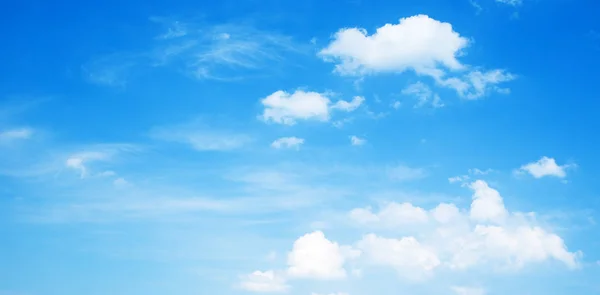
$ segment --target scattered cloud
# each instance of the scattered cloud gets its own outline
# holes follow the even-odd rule
[[[198,151],[230,151],[240,149],[254,141],[250,135],[212,127],[207,124],[196,122],[192,123],[155,128],[150,131],[150,136],[154,139],[170,142],[186,144]]]
[[[296,137],[281,137],[283,138],[279,138],[272,142],[271,147],[275,148],[276,149],[288,148],[299,149],[302,144],[304,144],[304,139]]]
[[[230,23],[214,25],[203,24],[192,21],[153,17],[151,21],[162,26],[164,32],[159,33],[155,38],[147,40],[147,46],[136,51],[112,53],[92,59],[82,66],[82,72],[87,80],[96,84],[115,87],[125,87],[131,77],[156,68],[166,66],[174,67],[194,78],[222,81],[235,81],[257,75],[262,75],[286,60],[286,56],[303,54],[305,46],[295,43],[290,37],[274,32],[269,32],[258,29],[247,24],[236,24]]]
[[[484,295],[487,293],[484,288],[470,287],[463,287],[455,286],[451,288],[457,295]]]
[[[360,146],[365,144],[366,143],[366,139],[357,137],[358,136],[353,135],[349,137],[350,139],[351,145],[356,146]]]
[[[341,111],[351,112],[355,110],[365,101],[364,97],[360,96],[355,96],[350,102],[342,100],[337,101],[331,108],[334,109],[343,110]]]
[[[105,56],[94,58],[82,65],[81,70],[84,78],[91,83],[103,86],[116,87],[125,87],[132,75],[134,75],[133,69],[139,65],[139,58],[135,54],[119,53],[114,53]]]
[[[428,86],[421,82],[417,82],[408,86],[402,90],[402,94],[415,96],[418,100],[414,107],[422,107],[428,104],[435,108],[439,108],[444,106],[438,94],[434,93]]]
[[[409,224],[423,224],[428,222],[429,218],[428,213],[422,208],[414,206],[410,203],[399,203],[391,202],[393,203],[388,203],[380,209],[378,213],[373,213],[371,207],[361,208],[357,208],[350,211],[349,216],[352,220],[362,225],[374,225],[392,228]]]
[[[461,98],[474,99],[484,96],[487,92],[500,89],[497,85],[515,79],[516,76],[499,69],[488,71],[482,71],[464,64],[458,60],[470,43],[468,39],[455,32],[451,24],[438,21],[426,15],[417,15],[400,19],[399,24],[387,24],[381,27],[372,35],[368,35],[366,29],[354,28],[346,28],[338,31],[329,45],[321,50],[319,54],[325,61],[335,63],[335,72],[342,75],[358,76],[371,75],[379,73],[400,73],[410,70],[422,75],[432,77],[438,85],[455,89]],[[462,76],[448,75],[453,73],[463,73]]]
[[[481,170],[477,168],[473,168],[468,170],[468,173],[474,175],[486,175],[492,172],[494,172],[494,170],[492,169]]]
[[[280,90],[261,100],[261,102],[265,108],[261,118],[267,122],[271,121],[276,123],[288,125],[294,125],[299,120],[308,120],[329,121],[329,108],[330,100],[325,94],[314,92],[307,92],[300,90],[290,93]]]
[[[521,5],[523,1],[521,0],[494,0],[498,3],[504,4],[512,6],[517,6]]]
[[[325,48],[320,51],[319,55],[327,61],[336,62],[335,71],[344,75],[361,75],[379,72],[401,72],[411,69],[421,72],[438,71],[437,63],[451,69],[463,69],[464,67],[457,59],[457,53],[468,45],[468,40],[452,30],[452,26],[447,23],[443,23],[424,15],[418,15],[413,17],[401,18],[399,24],[387,24],[377,29],[376,33],[368,36],[366,30],[357,28],[342,29],[336,33],[332,42]]]
[[[461,176],[457,176],[448,178],[448,181],[451,183],[461,182],[461,183],[469,180],[470,179],[469,175],[459,175]]]
[[[418,180],[427,177],[428,174],[425,168],[414,168],[404,165],[399,165],[388,169],[388,174],[391,179],[398,181],[409,181]]]
[[[289,288],[285,281],[285,279],[282,275],[278,274],[271,270],[266,271],[255,271],[250,274],[241,277],[241,283],[238,285],[241,289],[252,292],[267,293],[273,293],[286,292]]]
[[[476,9],[476,14],[480,14],[481,13],[483,9],[481,5],[475,0],[469,0],[470,4]]]
[[[129,182],[123,178],[121,176],[113,181],[113,184],[117,187],[124,187],[130,184],[129,183]]]
[[[295,241],[288,258],[288,273],[293,276],[316,279],[341,279],[347,276],[348,263],[352,263],[353,269],[364,269],[368,271],[373,266],[388,267],[394,270],[403,279],[421,282],[441,273],[485,268],[494,271],[504,272],[508,271],[515,272],[529,265],[552,261],[560,262],[570,269],[579,268],[582,253],[569,251],[562,238],[539,225],[536,221],[534,213],[509,212],[504,205],[503,199],[499,192],[488,185],[485,181],[476,180],[465,186],[473,192],[471,208],[461,209],[451,203],[441,203],[431,209],[427,209],[408,203],[388,203],[375,214],[370,207],[353,209],[347,215],[350,220],[361,226],[369,226],[374,232],[365,234],[354,243],[342,246],[326,238],[323,232],[317,231],[302,236]],[[478,295],[486,293],[480,288],[455,286],[451,288],[457,294]],[[377,227],[395,232],[393,239],[377,233]],[[398,232],[406,235],[398,237]]]
[[[516,171],[517,174],[527,173],[536,178],[540,178],[549,176],[561,178],[565,178],[567,175],[566,171],[574,166],[574,164],[566,164],[561,166],[557,164],[554,158],[544,156],[537,161],[529,163],[522,166],[518,169]]]
[[[10,142],[15,140],[19,140],[28,139],[33,135],[33,130],[29,128],[18,128],[14,129],[11,129],[0,131],[0,143],[5,142]]]
[[[287,272],[290,277],[301,278],[309,278],[325,280],[338,279],[346,278],[347,273],[344,267],[346,260],[354,258],[361,253],[346,246],[341,246],[334,242],[329,241],[321,231],[316,231],[307,234],[299,238],[294,242],[292,250],[288,255],[288,268]]]
[[[85,178],[89,173],[86,164],[90,162],[97,161],[105,160],[109,158],[110,154],[102,152],[82,152],[84,153],[79,153],[72,155],[66,160],[65,164],[67,168],[73,169],[79,172],[81,178]]]
[[[494,170],[490,169],[483,170],[476,168],[471,168],[473,169],[468,169],[468,174],[463,175],[459,175],[454,177],[447,178],[450,183],[456,183],[458,182],[464,185],[470,180],[472,176],[480,176],[487,175],[492,172],[494,172]]]
[[[94,173],[90,167],[90,165],[96,162],[104,162],[113,160],[114,157],[123,152],[132,152],[138,150],[138,147],[128,144],[100,144],[98,145],[92,145],[81,149],[81,151],[69,154],[64,162],[64,166],[69,169],[74,170],[79,174],[81,179],[92,176],[98,176],[103,177],[116,175],[115,171],[105,171]]]
[[[359,96],[354,97],[352,101],[338,100],[335,104],[331,104],[330,94],[299,90],[290,93],[280,90],[260,100],[265,109],[259,118],[266,122],[272,122],[287,125],[294,125],[301,120],[305,121],[309,120],[325,122],[330,120],[332,110],[337,110],[347,112],[351,112],[355,110],[364,102],[364,98]]]

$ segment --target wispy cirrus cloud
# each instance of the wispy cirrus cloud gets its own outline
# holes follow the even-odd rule
[[[512,6],[518,6],[522,4],[523,2],[523,0],[495,0],[495,2]]]
[[[29,139],[33,134],[34,133],[33,129],[24,127],[25,128],[17,128],[4,130],[0,130],[0,143],[5,142],[12,142],[10,141]]]
[[[184,144],[188,145],[194,149],[200,151],[231,151],[243,148],[254,141],[254,138],[250,135],[224,128],[220,128],[198,121],[176,125],[155,127],[149,132],[150,137],[157,140]]]
[[[81,67],[86,80],[96,84],[115,87],[123,87],[129,82],[130,78],[149,70],[165,67],[172,67],[193,78],[223,81],[233,81],[255,76],[268,74],[275,68],[286,60],[288,56],[296,56],[304,54],[308,47],[296,43],[292,38],[276,32],[265,31],[244,23],[228,23],[213,25],[209,25],[193,20],[179,20],[157,17],[152,17],[150,21],[161,26],[163,31],[157,33],[156,37],[147,41],[147,46],[136,51],[124,52],[114,52],[92,59]]]

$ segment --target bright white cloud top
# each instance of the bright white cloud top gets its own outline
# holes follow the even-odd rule
[[[519,173],[527,173],[536,178],[540,178],[550,176],[560,178],[565,178],[567,175],[567,170],[573,167],[573,164],[559,165],[556,163],[555,159],[544,156],[537,161],[526,164],[521,167],[516,171]]]
[[[393,232],[411,232],[415,235],[407,235],[399,238],[382,236],[375,233],[368,233],[352,244],[343,246],[326,238],[323,232],[317,231],[304,235],[295,241],[288,257],[288,273],[289,279],[296,277],[319,279],[342,279],[347,277],[347,262],[351,261],[357,266],[368,270],[374,266],[390,267],[403,279],[421,281],[429,279],[437,273],[457,272],[488,267],[496,271],[517,271],[532,264],[547,263],[555,260],[572,270],[580,266],[581,252],[570,251],[561,237],[546,230],[537,223],[532,213],[509,212],[505,207],[501,195],[484,181],[477,180],[468,185],[473,194],[470,208],[460,209],[454,204],[442,203],[431,209],[426,209],[407,203],[389,203],[374,214],[370,208],[359,208],[351,210],[348,217],[360,226],[366,226],[371,231],[384,228]],[[471,294],[475,289],[453,287],[458,294]]]
[[[432,77],[438,85],[455,89],[459,95],[468,99],[475,99],[483,96],[491,90],[502,90],[496,85],[515,79],[514,75],[499,69],[483,72],[467,65],[459,61],[459,57],[464,54],[470,42],[468,38],[462,36],[454,30],[451,24],[436,20],[426,15],[418,15],[400,19],[399,24],[387,24],[378,28],[376,32],[370,35],[365,29],[355,28],[343,29],[337,32],[330,44],[319,53],[324,60],[335,63],[335,71],[342,75],[372,75],[380,73],[400,73],[411,70],[418,74]]]

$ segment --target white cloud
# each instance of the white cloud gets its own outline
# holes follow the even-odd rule
[[[83,74],[90,82],[107,86],[122,87],[128,83],[131,77],[138,76],[142,73],[164,66],[176,67],[188,76],[198,79],[204,79],[222,81],[237,81],[252,76],[268,74],[270,70],[274,69],[286,62],[286,57],[300,54],[308,50],[309,46],[296,43],[292,38],[278,33],[263,31],[246,24],[225,23],[209,26],[190,20],[176,20],[157,17],[152,17],[152,21],[163,26],[163,31],[152,40],[151,46],[140,51],[121,52],[95,58],[85,63],[82,67]]]
[[[455,286],[451,288],[457,295],[485,295],[486,293],[485,289],[481,288],[473,287],[463,287]]]
[[[506,4],[512,6],[517,6],[522,4],[522,0],[494,0],[498,3]]]
[[[323,294],[315,293],[311,293],[311,295],[350,295],[347,293],[341,292],[337,292],[335,293]]]
[[[563,165],[561,166],[556,163],[555,159],[544,156],[541,159],[535,162],[532,162],[522,166],[517,170],[517,173],[528,173],[535,178],[540,178],[548,176],[552,176],[560,178],[564,178],[567,176],[566,171],[567,169],[572,167],[572,165]]]
[[[113,183],[116,187],[124,187],[130,184],[129,183],[129,182],[123,178],[121,177],[114,180]]]
[[[468,173],[474,175],[486,175],[494,171],[494,170],[491,169],[481,170],[477,168],[473,168],[468,170]]]
[[[3,142],[7,142],[15,140],[29,139],[33,134],[33,130],[29,128],[20,128],[16,129],[12,129],[1,131],[0,132],[0,143]]]
[[[421,82],[417,82],[408,86],[402,90],[402,94],[407,95],[411,95],[416,97],[418,101],[415,105],[415,108],[424,106],[428,104],[435,108],[439,108],[444,106],[438,94],[434,93],[428,86]]]
[[[297,90],[292,93],[280,90],[260,100],[264,108],[260,118],[264,121],[287,125],[293,125],[302,120],[311,120],[324,122],[329,121],[333,110],[337,110],[347,112],[351,112],[355,110],[364,102],[364,98],[359,96],[354,97],[352,101],[339,100],[335,104],[331,104],[331,100],[328,94],[309,91]]]
[[[261,118],[265,121],[271,121],[277,123],[289,125],[293,125],[299,120],[308,120],[329,121],[329,107],[330,99],[324,94],[313,92],[306,92],[301,90],[297,90],[291,94],[285,91],[279,90],[261,100],[265,108]]]
[[[86,168],[86,163],[102,160],[107,160],[111,155],[111,153],[103,152],[99,152],[93,151],[91,152],[87,152],[77,153],[70,156],[68,158],[65,162],[65,166],[71,169],[77,170],[80,174],[80,178],[84,178],[89,176],[89,172],[87,166]]]
[[[397,166],[389,169],[388,174],[393,180],[400,181],[411,181],[421,179],[427,177],[427,171],[423,168],[413,168],[408,166],[402,165]]]
[[[247,291],[263,293],[271,293],[286,292],[290,287],[287,285],[284,277],[276,273],[272,270],[267,271],[255,271],[250,274],[246,275],[241,278],[240,288],[241,288]]]
[[[349,137],[351,142],[351,145],[356,146],[364,145],[366,143],[366,139],[360,138],[356,136],[353,135]]]
[[[364,97],[359,96],[355,96],[350,102],[342,100],[336,102],[331,108],[334,109],[338,109],[343,111],[350,112],[355,110],[365,101]]]
[[[440,265],[441,263],[436,254],[433,250],[419,243],[415,237],[406,237],[399,239],[391,239],[379,237],[374,234],[368,234],[357,242],[357,248],[362,250],[364,257],[370,264],[390,266],[396,269],[400,275],[410,279],[421,279]]]
[[[353,209],[349,214],[350,218],[361,224],[376,224],[391,227],[395,227],[410,224],[419,224],[428,222],[429,217],[427,212],[423,209],[419,207],[416,207],[409,203],[399,203],[391,202],[382,207],[378,213],[373,213],[371,207]]]
[[[397,208],[405,208],[401,210],[394,210],[395,214],[382,214],[383,210],[377,214],[361,208],[350,211],[349,217],[365,225],[378,226],[404,231],[408,229],[415,229],[415,224],[420,226],[416,229],[420,237],[404,237],[416,239],[409,242],[413,245],[417,245],[417,238],[419,238],[419,245],[423,246],[441,261],[438,267],[444,267],[450,269],[463,269],[479,266],[490,266],[495,268],[516,270],[529,264],[552,260],[560,261],[570,268],[578,268],[580,252],[569,252],[563,240],[558,236],[538,226],[534,220],[521,213],[510,213],[506,210],[501,195],[482,180],[477,180],[467,185],[473,192],[473,200],[470,210],[461,210],[453,204],[443,203],[428,211],[410,204],[393,204]],[[433,258],[424,261],[433,262]],[[366,250],[359,247],[366,255]]]
[[[465,186],[473,192],[471,207],[462,209],[451,203],[441,203],[428,210],[410,203],[388,203],[377,212],[373,212],[370,207],[351,210],[347,216],[353,221],[371,231],[358,238],[351,246],[342,246],[326,238],[322,231],[318,231],[302,236],[295,241],[288,258],[288,273],[290,277],[320,279],[341,279],[347,276],[346,268],[369,272],[375,267],[394,270],[402,279],[420,282],[438,275],[454,273],[463,273],[467,270],[489,272],[516,272],[533,264],[559,262],[571,270],[579,267],[582,253],[569,251],[563,239],[537,223],[534,213],[509,212],[505,207],[503,197],[483,180],[476,180]],[[484,294],[485,290],[472,287],[456,286],[451,289],[457,294],[476,295]]]
[[[283,138],[279,138],[272,142],[271,147],[276,148],[274,149],[291,148],[299,149],[299,147],[303,144],[305,140],[301,138],[295,137],[281,137]]]
[[[297,239],[294,243],[292,251],[288,255],[288,274],[292,277],[303,278],[326,279],[341,279],[346,277],[346,271],[344,268],[344,264],[348,258],[357,257],[360,253],[350,248],[341,246],[334,242],[329,241],[321,231],[315,231],[315,232],[307,234]]]
[[[438,64],[453,69],[460,69],[464,67],[457,59],[458,53],[468,45],[468,39],[461,36],[455,32],[450,24],[437,21],[425,15],[419,15],[402,19],[399,24],[387,24],[377,29],[376,33],[369,36],[364,29],[354,28],[342,29],[336,33],[333,41],[319,53],[326,60],[337,61],[336,70],[339,74],[354,75],[359,75],[377,72],[401,72],[410,69],[420,72],[427,72],[438,71]]]
[[[468,169],[468,175],[460,175],[453,177],[448,178],[449,183],[454,183],[459,182],[463,185],[465,185],[467,181],[472,177],[470,176],[477,176],[486,175],[494,171],[495,170],[489,169],[485,170],[481,170],[477,168],[472,168],[474,169]]]
[[[229,151],[239,149],[252,142],[253,138],[249,135],[222,130],[215,128],[210,128],[202,124],[195,123],[185,124],[186,125],[163,127],[155,128],[150,132],[150,136],[155,139],[171,142],[181,143],[189,145],[194,149],[200,151]]]
[[[490,90],[494,90],[502,94],[510,93],[510,89],[497,87],[496,85],[516,79],[515,75],[500,69],[496,69],[485,72],[482,72],[478,70],[475,70],[467,74],[462,80],[453,78],[445,79],[438,77],[434,77],[440,85],[449,87],[457,91],[460,96],[469,99],[476,99],[482,97]]]
[[[418,15],[400,19],[399,24],[387,24],[381,27],[372,35],[368,35],[367,30],[356,28],[346,28],[338,31],[328,46],[320,51],[319,55],[326,61],[335,63],[335,72],[344,75],[359,76],[380,73],[400,73],[411,70],[418,74],[432,77],[438,85],[455,89],[460,96],[469,99],[473,99],[481,97],[491,90],[501,90],[495,85],[515,79],[514,75],[498,69],[485,72],[469,67],[458,60],[470,43],[468,39],[455,32],[451,24],[438,21],[426,15]],[[448,73],[458,73],[460,76],[448,76]]]
[[[434,220],[441,224],[447,224],[459,220],[461,217],[461,213],[459,209],[453,204],[441,203],[429,212]]]
[[[450,183],[463,182],[468,181],[470,177],[467,175],[461,175],[457,176],[448,178],[448,180]]]
[[[487,222],[502,223],[507,216],[508,213],[504,206],[503,200],[498,191],[492,188],[485,182],[481,180],[476,180],[468,186],[474,191],[473,198],[470,210],[470,217],[476,221],[481,222]]]
[[[67,156],[64,162],[65,167],[78,171],[82,179],[89,176],[95,176],[104,177],[117,175],[114,171],[108,170],[96,173],[91,173],[89,166],[92,162],[111,161],[117,154],[124,152],[133,152],[139,150],[139,148],[135,146],[127,144],[100,144],[96,145],[92,145],[85,148],[80,152],[73,153]]]

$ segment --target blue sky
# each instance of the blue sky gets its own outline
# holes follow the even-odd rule
[[[0,81],[0,282],[1,295],[138,294],[269,294],[315,295],[422,294],[492,295],[497,294],[600,294],[600,238],[596,168],[600,166],[597,111],[600,97],[596,68],[600,67],[600,4],[590,0],[255,1],[38,1],[26,0],[0,4],[2,45]]]

